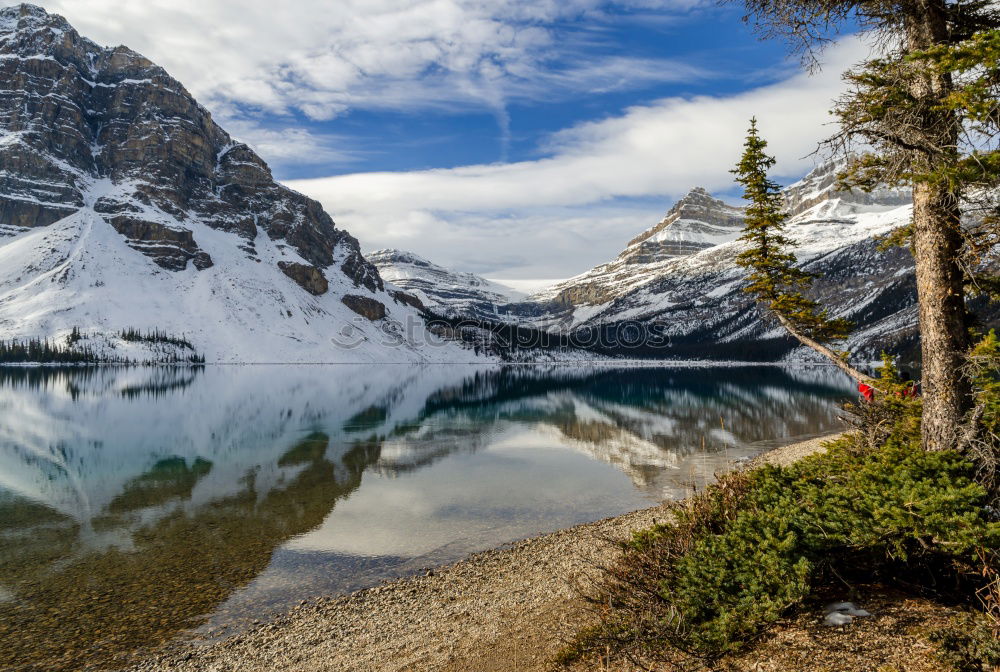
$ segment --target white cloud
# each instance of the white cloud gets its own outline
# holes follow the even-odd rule
[[[316,120],[330,119],[354,107],[408,109],[474,105],[500,112],[510,100],[588,91],[592,85],[612,89],[659,81],[673,81],[703,75],[700,70],[679,63],[621,56],[589,57],[574,40],[558,35],[557,23],[585,17],[588,24],[601,24],[606,8],[628,8],[671,13],[687,11],[704,0],[362,0],[299,0],[278,5],[271,0],[172,0],[168,2],[136,2],[132,0],[48,0],[45,8],[62,14],[85,35],[105,44],[127,44],[166,68],[221,118],[234,118],[242,105],[275,113],[300,112]]]
[[[232,120],[226,126],[226,130],[235,138],[248,144],[260,155],[265,157],[272,168],[288,163],[301,164],[322,164],[327,167],[349,165],[361,159],[361,152],[344,149],[355,144],[351,139],[331,134],[325,134],[318,136],[303,128],[293,126],[273,128],[265,127],[256,122],[244,120]]]
[[[776,177],[798,178],[813,165],[809,155],[829,129],[831,102],[844,88],[839,74],[868,53],[858,41],[847,40],[826,53],[826,68],[815,76],[799,73],[784,81],[727,97],[672,98],[628,109],[620,116],[578,125],[555,134],[547,144],[548,156],[532,161],[397,173],[367,173],[289,182],[293,187],[320,200],[340,224],[360,239],[366,248],[393,247],[408,249],[442,264],[498,277],[557,277],[572,275],[613,257],[633,235],[656,222],[672,200],[696,186],[725,191],[733,186],[730,170],[739,156],[749,118],[755,114],[777,160]],[[659,207],[649,206],[650,199],[662,199]],[[503,268],[486,260],[503,260]]]

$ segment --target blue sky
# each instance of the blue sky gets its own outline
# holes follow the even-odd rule
[[[549,27],[554,41],[567,46],[554,50],[545,65],[550,72],[563,72],[602,60],[625,59],[644,62],[648,71],[628,73],[627,65],[603,78],[595,73],[593,80],[514,96],[504,106],[503,115],[485,105],[465,104],[439,109],[386,109],[359,107],[329,121],[314,121],[299,112],[294,122],[316,136],[337,136],[339,146],[349,155],[345,160],[319,164],[280,163],[275,172],[282,179],[308,178],[347,172],[449,168],[472,164],[528,160],[544,156],[548,135],[581,122],[620,114],[627,107],[671,96],[720,95],[740,91],[788,76],[798,65],[787,59],[783,44],[758,40],[741,20],[735,7],[711,8],[679,13],[621,9],[607,17],[560,22]],[[289,121],[286,116],[270,116],[261,123],[283,128]]]
[[[265,0],[184,0],[137,2],[118,0],[52,0],[45,8],[63,14],[83,34],[103,44],[127,44],[166,68],[196,96],[228,131],[256,147],[279,179],[316,199],[369,250],[387,246],[408,249],[445,265],[498,278],[536,281],[568,277],[614,257],[633,235],[657,222],[675,199],[698,185],[732,199],[735,193],[727,169],[735,162],[748,117],[757,115],[779,161],[775,176],[787,182],[802,176],[814,162],[807,156],[828,132],[830,102],[842,88],[840,73],[867,53],[851,37],[830,49],[822,73],[806,76],[779,42],[761,42],[740,19],[740,7],[692,0],[301,0],[283,6]]]

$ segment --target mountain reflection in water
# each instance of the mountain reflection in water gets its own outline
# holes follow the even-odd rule
[[[183,368],[0,369],[0,669],[75,670],[86,664],[111,665],[199,626],[209,629],[259,617],[310,596],[354,589],[512,540],[682,496],[686,489],[764,447],[837,428],[837,402],[850,395],[849,382],[833,369],[725,368],[661,368],[324,366]]]

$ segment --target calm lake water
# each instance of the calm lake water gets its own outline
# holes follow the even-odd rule
[[[89,662],[107,666],[135,651],[192,633],[215,636],[309,598],[356,589],[514,540],[674,499],[736,461],[769,447],[840,428],[838,404],[853,395],[850,380],[831,368],[670,368],[318,366],[182,368],[0,369],[0,669],[74,670]]]

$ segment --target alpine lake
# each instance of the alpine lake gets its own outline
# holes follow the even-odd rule
[[[31,368],[0,368],[0,670],[66,670],[114,668],[166,642],[182,639],[212,640],[315,597],[339,594],[419,572],[504,543],[676,499],[763,450],[841,429],[842,403],[854,395],[849,379],[826,367],[625,367],[564,365],[503,367],[374,365],[274,366]]]

